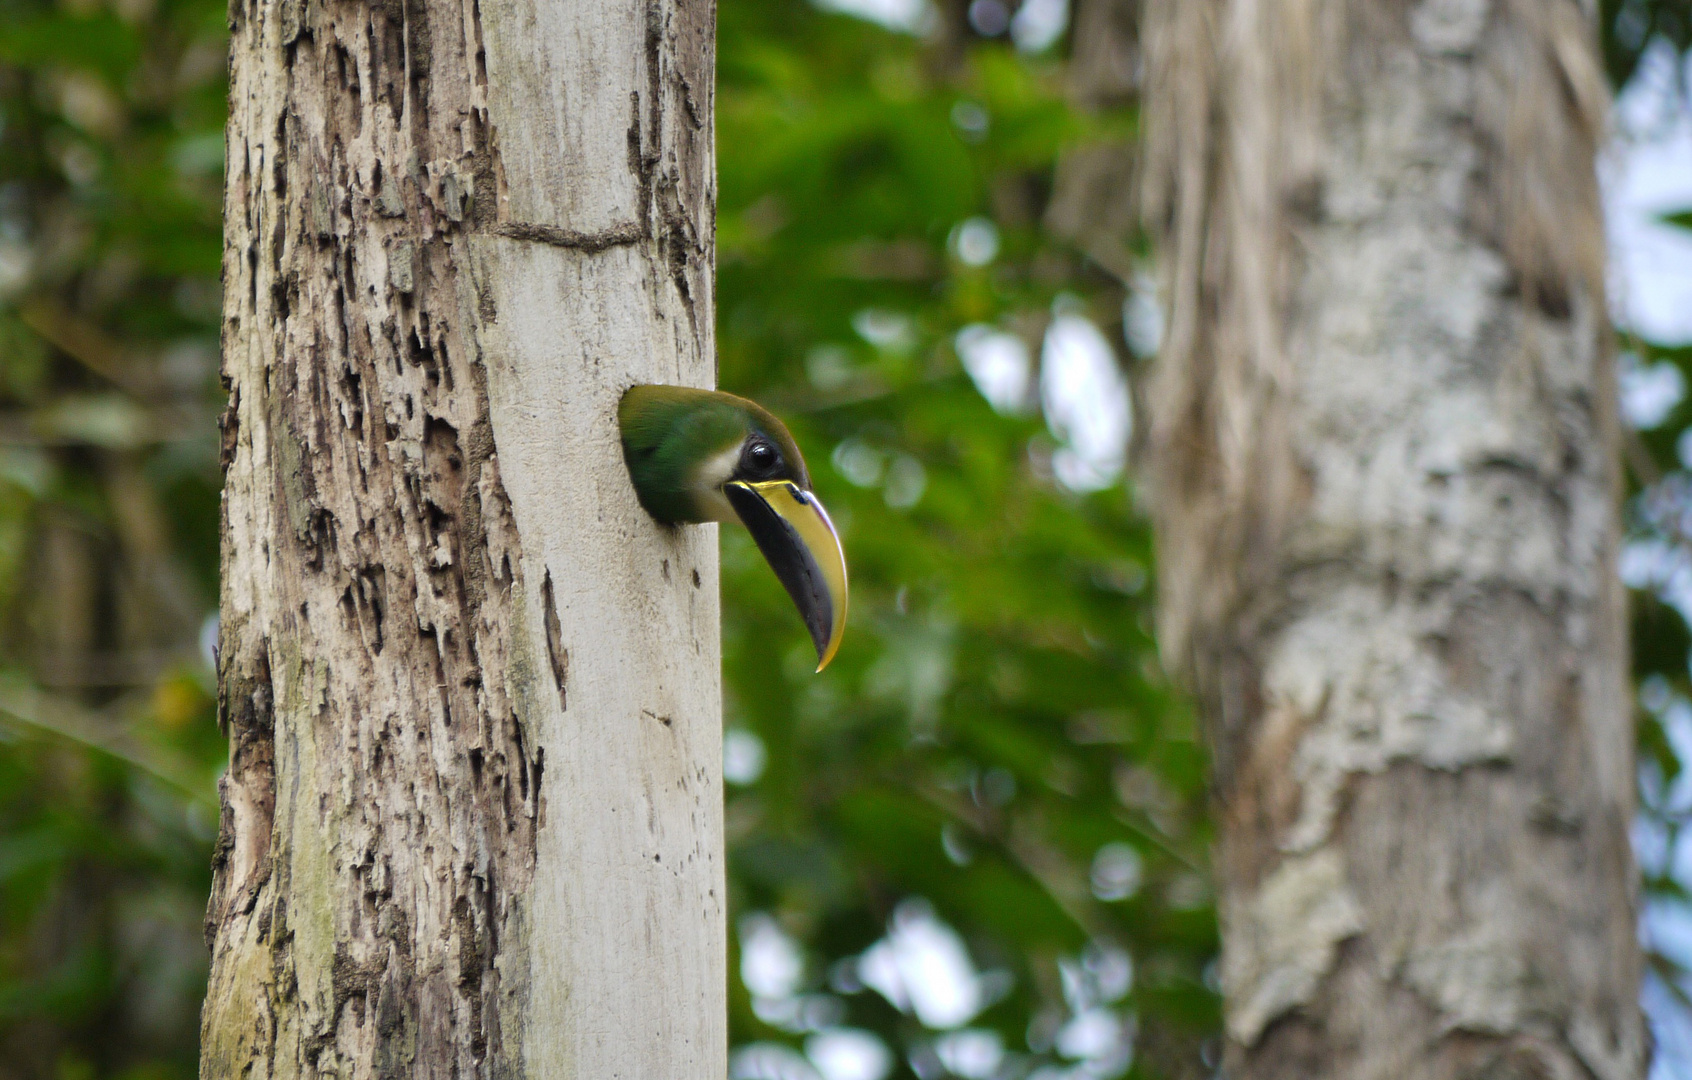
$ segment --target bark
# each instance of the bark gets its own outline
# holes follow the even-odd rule
[[[658,0],[565,4],[533,0],[234,0],[224,271],[225,473],[219,712],[232,746],[206,931],[214,962],[202,1023],[202,1076],[720,1078],[726,1058],[716,529],[661,529],[639,510],[621,460],[614,405],[632,382],[713,383],[713,4]]]
[[[1570,0],[1160,0],[1147,4],[1143,206],[1161,238],[1171,320],[1148,390],[1147,461],[1160,548],[1160,645],[1196,686],[1214,745],[1228,1076],[1629,1079],[1643,1074],[1634,871],[1628,846],[1634,764],[1621,587],[1616,579],[1616,419],[1602,288],[1602,235],[1593,166],[1606,104],[1589,15]]]
[[[1044,227],[1078,247],[1087,257],[1127,287],[1132,287],[1136,277],[1135,245],[1141,234],[1137,201],[1133,195],[1138,140],[1130,134],[1069,147],[1059,160],[1050,200],[1044,212]],[[1144,59],[1139,40],[1142,18],[1142,0],[1075,0],[1067,88],[1072,107],[1087,113],[1129,112],[1138,105]]]

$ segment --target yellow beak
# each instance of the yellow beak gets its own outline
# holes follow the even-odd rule
[[[847,571],[840,539],[820,500],[791,481],[760,482],[732,481],[722,487],[725,495],[798,608],[812,636],[819,660],[819,673],[833,659],[843,635],[847,611]]]

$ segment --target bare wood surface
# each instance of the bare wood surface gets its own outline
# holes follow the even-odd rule
[[[584,5],[542,0],[413,0],[373,6],[325,0],[235,3],[226,182],[224,508],[220,702],[232,749],[207,931],[214,964],[202,1025],[204,1077],[524,1077],[647,1080],[721,1077],[726,1057],[717,572],[715,528],[661,529],[638,509],[620,457],[614,403],[631,382],[713,383],[712,5],[630,0]]]

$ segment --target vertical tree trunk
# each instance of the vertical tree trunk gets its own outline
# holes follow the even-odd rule
[[[1149,451],[1160,546],[1162,647],[1196,682],[1215,742],[1228,1076],[1634,1079],[1644,1069],[1629,827],[1633,770],[1621,589],[1616,579],[1615,407],[1602,292],[1602,237],[1593,164],[1606,104],[1588,19],[1573,0],[1160,0],[1147,6],[1146,203],[1163,235],[1172,319],[1149,393]]]
[[[390,0],[232,0],[233,56],[226,199],[224,370],[228,384],[220,689],[232,754],[207,928],[214,964],[203,1020],[203,1076],[667,1079],[721,1077],[726,1056],[717,568],[715,528],[661,529],[641,512],[626,478],[614,416],[621,390],[634,382],[712,384],[713,4],[670,0]]]

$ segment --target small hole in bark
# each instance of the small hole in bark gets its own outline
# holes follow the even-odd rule
[[[533,784],[535,795],[537,828],[545,825],[545,801],[542,785],[544,770],[544,748],[537,748],[533,766]]]
[[[557,611],[552,580],[548,569],[543,579],[543,604],[548,653],[562,710],[567,708],[567,695],[566,691],[569,659],[568,651],[561,643],[561,626]]]
[[[528,759],[523,729],[520,721],[514,712],[511,715],[513,739],[518,758],[517,773],[520,797],[524,802],[528,801],[530,792],[529,771],[526,765]]]
[[[1533,290],[1535,303],[1543,315],[1551,319],[1561,321],[1571,317],[1572,307],[1569,291],[1564,283],[1546,278],[1537,282]]]

